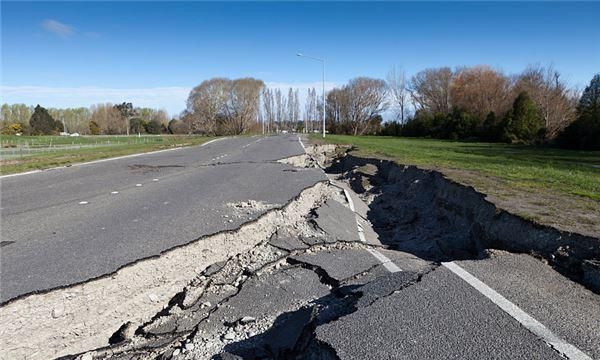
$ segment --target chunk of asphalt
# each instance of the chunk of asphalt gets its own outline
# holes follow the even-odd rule
[[[325,244],[332,244],[336,242],[335,238],[319,236],[314,236],[306,237],[302,236],[301,238],[302,242],[309,246],[313,246]]]
[[[214,356],[213,359],[218,360],[243,360],[243,357],[229,353],[230,352],[224,352]]]
[[[178,313],[160,317],[144,327],[144,332],[148,334],[155,335],[167,334],[175,332],[182,332],[191,331],[202,321],[203,321],[216,306],[218,304],[227,298],[233,296],[237,292],[237,288],[230,286],[224,286],[215,292],[205,292],[199,300],[193,305],[185,309]]]
[[[286,235],[275,234],[269,241],[269,244],[280,249],[288,251],[288,252],[298,250],[303,250],[309,247],[297,237]]]
[[[219,271],[226,265],[227,261],[226,260],[224,261],[217,262],[212,264],[206,268],[203,275],[207,276],[211,276],[218,272]]]
[[[292,354],[300,341],[299,341],[306,329],[315,318],[316,312],[314,307],[305,307],[298,310],[280,317],[271,329],[269,329],[266,335],[266,347],[269,353],[276,358],[289,358]]]
[[[328,199],[322,206],[316,209],[316,216],[313,220],[316,225],[336,241],[356,242],[360,241],[357,228],[355,216],[354,212],[339,202],[331,199]]]
[[[237,295],[230,298],[227,302],[212,313],[210,317],[211,321],[198,323],[198,329],[202,332],[213,332],[224,324],[232,324],[246,315],[258,319],[294,310],[293,305],[322,297],[329,293],[329,287],[322,283],[315,272],[299,267],[282,268],[267,275],[253,277],[246,281]]]
[[[332,347],[340,359],[387,359],[392,358],[417,359],[561,359],[561,357],[535,335],[525,328],[465,282],[444,268],[440,267],[422,277],[420,281],[382,298],[372,304],[329,323],[317,327],[315,331],[317,341],[325,343]]]
[[[340,250],[330,250],[313,253],[305,253],[289,257],[287,262],[307,265],[310,267],[316,267],[325,271],[327,275],[338,283],[369,270],[379,264],[379,261],[366,251],[362,249],[342,249]]]
[[[389,295],[396,291],[398,291],[405,287],[410,285],[418,280],[419,274],[415,272],[397,272],[393,273],[388,273],[387,275],[378,277],[374,280],[353,290],[355,292],[359,292],[363,295],[358,299],[357,306],[358,308],[370,305],[378,299]]]

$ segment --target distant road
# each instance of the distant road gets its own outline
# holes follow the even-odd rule
[[[279,159],[304,153],[296,135],[262,137],[244,137],[221,140],[202,146],[51,170],[1,179],[1,278],[0,301],[4,302],[21,295],[80,282],[112,272],[124,265],[210,234],[234,228],[260,215],[265,210],[240,213],[229,204],[253,199],[269,205],[284,205],[305,188],[327,178],[319,169],[291,171],[291,166],[275,162]]]

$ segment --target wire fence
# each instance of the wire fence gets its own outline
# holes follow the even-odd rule
[[[160,136],[104,136],[82,137],[72,137],[74,138],[53,136],[47,137],[32,137],[22,138],[10,136],[0,138],[0,159],[12,159],[36,155],[51,153],[68,150],[76,150],[100,148],[137,145],[163,143],[164,139]]]

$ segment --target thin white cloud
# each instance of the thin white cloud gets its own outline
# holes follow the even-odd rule
[[[48,32],[52,33],[61,37],[67,37],[72,35],[75,33],[75,29],[71,26],[63,23],[59,21],[52,19],[46,19],[41,24],[42,28]]]
[[[158,108],[164,108],[171,114],[175,115],[184,109],[186,100],[190,91],[189,87],[132,88],[126,89],[90,87],[57,87],[35,86],[12,86],[0,85],[0,103],[23,103],[31,105],[38,104],[49,107],[87,107],[94,104],[111,102],[109,103],[131,102],[136,106]]]
[[[167,87],[145,88],[112,88],[90,87],[59,87],[37,86],[16,86],[0,85],[0,103],[24,103],[30,105],[39,104],[43,106],[60,108],[65,107],[88,107],[93,104],[108,103],[132,102],[134,106],[166,109],[172,115],[176,115],[185,109],[186,103],[191,87]],[[289,88],[299,89],[300,103],[305,102],[308,88],[315,88],[319,97],[322,89],[322,82],[295,83],[269,82],[265,85],[272,89],[280,89],[286,96]],[[326,92],[332,89],[338,85],[330,82],[325,82]]]

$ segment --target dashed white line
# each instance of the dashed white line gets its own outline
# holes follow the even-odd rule
[[[542,324],[517,306],[508,300],[454,262],[446,262],[441,264],[465,281],[479,292],[486,297],[530,331],[541,339],[561,354],[571,360],[592,360],[592,358],[585,353],[556,335]]]
[[[119,192],[117,191],[112,191],[111,194],[116,195],[114,194],[119,194]]]
[[[90,203],[87,201],[80,201],[79,204],[82,205],[86,205]]]
[[[140,183],[139,183],[134,186],[138,187],[140,187],[144,186]]]

